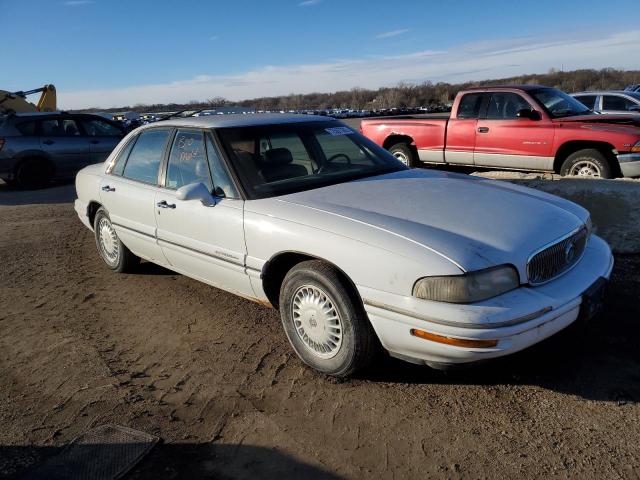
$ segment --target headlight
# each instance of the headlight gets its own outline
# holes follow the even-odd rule
[[[427,277],[421,279],[416,282],[413,289],[413,295],[421,299],[452,303],[472,303],[494,297],[519,287],[519,279],[518,272],[511,266],[503,265],[497,267],[471,272],[461,275],[449,276]]]

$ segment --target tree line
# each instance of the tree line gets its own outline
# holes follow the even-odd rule
[[[503,84],[534,84],[555,87],[567,92],[594,90],[620,90],[631,84],[640,84],[640,70],[629,71],[607,68],[599,70],[589,69],[569,71],[551,70],[544,74],[530,74],[498,79],[452,84],[443,82],[433,83],[429,80],[419,84],[402,82],[393,87],[384,87],[377,89],[367,89],[355,87],[350,90],[326,93],[293,94],[281,96],[255,98],[234,102],[218,96],[202,101],[193,100],[185,104],[172,103],[147,105],[143,104],[107,109],[107,111],[134,110],[140,112],[148,112],[202,109],[233,106],[238,106],[260,110],[278,111],[283,110],[319,110],[340,109],[377,110],[395,108],[412,108],[424,106],[442,105],[452,102],[458,91],[474,86],[487,86]],[[97,109],[84,109],[88,111]]]

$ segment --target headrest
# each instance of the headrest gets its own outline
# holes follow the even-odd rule
[[[276,148],[265,151],[266,163],[272,165],[286,165],[292,163],[293,159],[292,154],[289,149],[285,148]]]

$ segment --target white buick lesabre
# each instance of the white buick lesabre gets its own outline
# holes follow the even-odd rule
[[[607,243],[592,233],[588,211],[573,203],[541,192],[500,182],[433,170],[409,170],[391,155],[340,122],[312,116],[264,115],[230,115],[167,120],[139,128],[123,139],[104,164],[89,166],[77,174],[75,210],[84,224],[94,231],[99,254],[110,268],[121,273],[132,268],[142,258],[233,293],[279,309],[285,333],[299,357],[315,369],[336,376],[346,376],[367,364],[381,347],[399,359],[440,367],[487,359],[517,352],[565,328],[581,315],[590,316],[597,310],[614,261]]]

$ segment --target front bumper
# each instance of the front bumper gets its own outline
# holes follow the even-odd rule
[[[621,154],[617,155],[617,157],[620,167],[621,172],[624,177],[640,177],[640,153],[631,153],[629,154]]]
[[[600,277],[609,278],[613,265],[613,258],[609,246],[599,237],[592,235],[581,260],[574,268],[552,282],[536,287],[523,287],[488,300],[468,305],[460,305],[428,301],[381,292],[365,287],[358,287],[368,316],[383,346],[393,355],[412,362],[441,365],[462,364],[503,356],[522,350],[562,330],[577,319],[584,292]],[[418,329],[440,336],[472,340],[497,340],[497,346],[488,348],[472,348],[449,345],[416,337],[410,334],[411,329]]]

